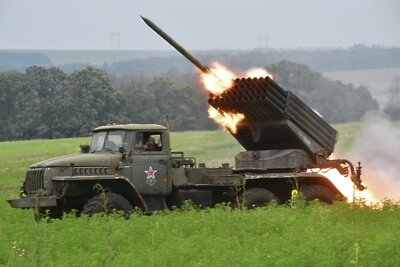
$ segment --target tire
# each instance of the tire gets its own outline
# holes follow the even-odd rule
[[[278,201],[278,199],[275,194],[268,190],[263,188],[251,188],[247,190],[239,197],[239,199],[242,203],[241,204],[242,207],[246,207],[248,209],[254,209],[256,208],[265,206],[269,204],[272,200]]]
[[[56,207],[52,208],[40,208],[36,210],[34,210],[34,217],[35,221],[40,221],[40,220],[45,218],[48,219],[58,219],[62,218],[63,214],[63,210],[61,208],[57,208]]]
[[[87,201],[83,208],[82,213],[91,216],[97,213],[103,213],[108,214],[114,211],[119,211],[124,213],[124,215],[129,216],[133,208],[129,201],[121,195],[111,192],[107,192],[96,195]]]
[[[332,204],[336,199],[336,195],[331,190],[324,186],[318,185],[303,185],[300,189],[300,190],[303,195],[305,200],[308,201],[316,200],[316,199],[328,204]]]

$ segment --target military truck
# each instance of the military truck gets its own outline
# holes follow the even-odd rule
[[[174,206],[181,207],[186,200],[203,207],[211,207],[218,203],[230,203],[234,207],[243,206],[249,208],[262,206],[274,200],[279,203],[286,203],[294,192],[300,191],[307,200],[318,199],[327,203],[345,199],[343,195],[325,176],[308,170],[319,168],[337,168],[341,174],[349,176],[359,190],[365,189],[361,184],[361,165],[356,168],[347,160],[341,159],[332,160],[327,159],[333,151],[337,136],[337,131],[292,93],[284,90],[269,77],[261,78],[235,79],[231,89],[217,97],[210,95],[209,104],[221,112],[239,112],[245,115],[245,119],[239,123],[237,131],[232,134],[246,150],[235,156],[235,167],[224,164],[220,167],[209,168],[181,152],[172,152],[168,128],[162,125],[150,124],[131,124],[102,126],[94,129],[91,145],[81,146],[81,154],[69,155],[47,160],[34,164],[27,170],[20,198],[7,201],[15,208],[37,208],[41,210],[49,209],[54,214],[74,209],[89,215],[114,209],[129,213],[133,208],[138,208],[147,213],[170,208]]]
[[[90,146],[81,146],[81,155],[71,155],[48,160],[32,165],[27,171],[19,199],[7,200],[13,208],[35,208],[40,211],[46,209],[56,214],[73,209],[89,215],[96,213],[115,209],[128,213],[135,207],[149,213],[181,205],[189,199],[193,204],[205,207],[211,207],[218,203],[229,203],[234,207],[255,208],[269,203],[274,200],[279,203],[284,203],[300,191],[306,200],[318,199],[327,203],[345,199],[342,193],[324,176],[311,170],[319,169],[336,168],[343,176],[349,176],[357,190],[364,190],[361,178],[361,164],[355,168],[350,161],[343,159],[329,160],[337,140],[337,131],[327,123],[293,93],[283,89],[269,77],[234,79],[232,87],[219,95],[210,94],[208,103],[221,113],[242,113],[244,117],[237,126],[237,131],[231,133],[246,150],[235,156],[235,169],[224,163],[221,167],[208,168],[203,164],[197,164],[195,157],[188,157],[182,152],[172,152],[168,128],[160,125],[148,124],[109,125],[96,128]],[[208,67],[204,65],[149,19],[142,17],[143,21],[160,36],[197,67],[201,72],[215,76]]]

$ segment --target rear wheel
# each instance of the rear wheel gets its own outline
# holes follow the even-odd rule
[[[38,221],[44,218],[47,219],[58,219],[62,218],[63,214],[63,210],[60,208],[52,207],[54,208],[40,208],[34,209],[34,217],[36,221]]]
[[[129,215],[133,208],[129,201],[121,195],[115,193],[109,192],[101,193],[95,196],[88,200],[88,202],[84,205],[82,213],[91,216],[97,213],[103,213],[108,214],[114,211],[119,211],[124,213],[124,215]]]
[[[252,188],[247,190],[239,197],[239,199],[242,207],[246,207],[248,209],[252,209],[265,206],[269,204],[272,200],[278,201],[278,199],[275,194],[268,190],[263,188]]]
[[[335,199],[336,199],[336,195],[331,190],[324,186],[318,185],[303,185],[300,189],[306,201],[311,201],[317,199],[328,204],[332,204]]]

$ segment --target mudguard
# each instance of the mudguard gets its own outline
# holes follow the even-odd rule
[[[68,192],[68,188],[74,188],[73,184],[76,182],[81,182],[76,186],[82,188],[82,182],[87,182],[92,185],[101,184],[105,189],[109,189],[115,193],[119,193],[119,190],[123,190],[125,192],[124,197],[128,198],[130,202],[135,204],[145,212],[147,212],[148,208],[146,203],[142,195],[138,191],[135,186],[130,180],[123,176],[109,175],[102,176],[56,176],[51,180],[55,183],[59,182],[63,184],[61,191],[56,193],[62,196]]]

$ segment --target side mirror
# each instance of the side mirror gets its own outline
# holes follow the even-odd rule
[[[126,160],[127,152],[126,154],[127,151],[124,147],[120,146],[119,149],[119,151],[122,155],[122,160]]]
[[[88,153],[90,149],[90,145],[84,144],[80,145],[81,154],[82,153]]]

